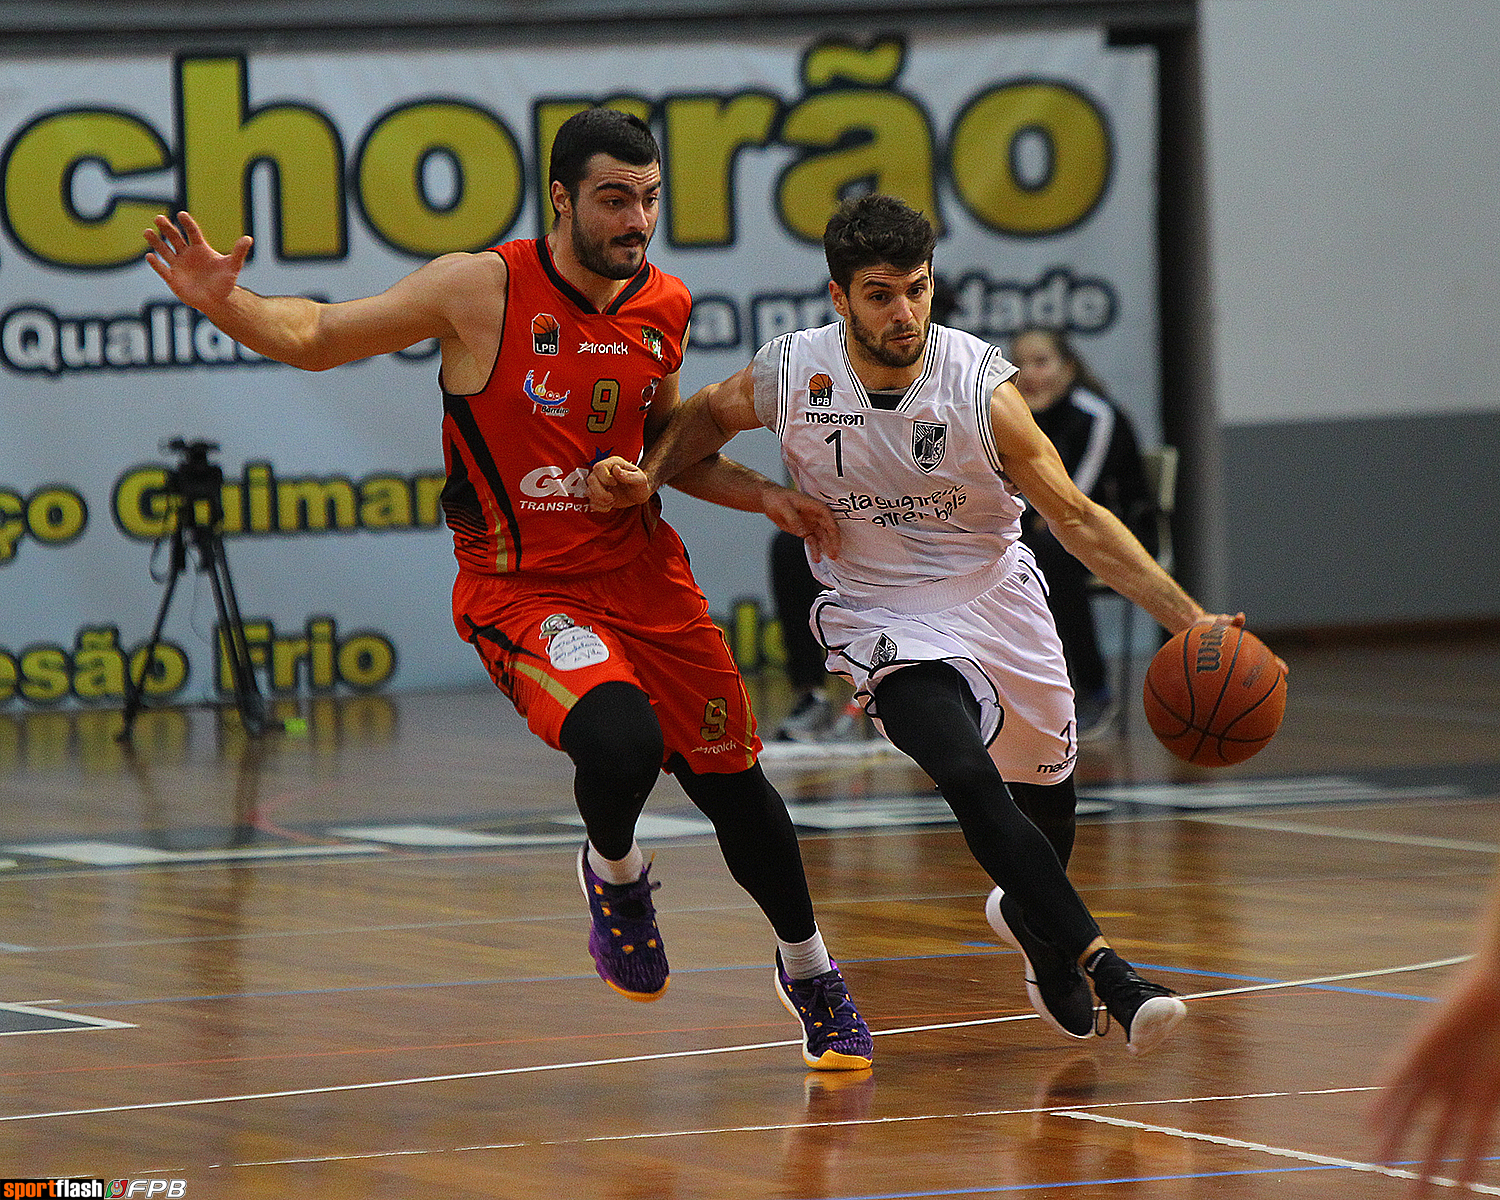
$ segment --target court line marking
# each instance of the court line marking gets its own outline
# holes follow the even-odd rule
[[[19,1036],[28,1034],[74,1032],[102,1029],[114,1029],[137,1028],[132,1024],[108,1019],[82,1015],[39,1006],[46,1003],[59,1003],[59,1000],[34,1004],[0,1002],[0,1011],[72,1023],[51,1028],[0,1030],[0,1036]]]
[[[1236,1138],[1197,1132],[1121,1118],[1095,1112],[1070,1109],[1050,1111],[1051,1116],[1092,1122],[1256,1152],[1294,1160],[1406,1180],[1420,1180],[1422,1175],[1399,1168],[1272,1146]],[[1440,1186],[1459,1188],[1481,1194],[1500,1195],[1500,1187],[1474,1183],[1466,1185],[1445,1177],[1434,1177],[1431,1182]]]
[[[748,1051],[801,1046],[800,1038],[774,1041],[555,1063],[530,1064],[525,1066],[295,1089],[147,1102],[90,1108],[0,1115],[0,1122],[191,1107],[206,1105],[381,1089],[418,1084],[443,1083],[565,1070],[718,1055]],[[1298,980],[1258,984],[1183,995],[1185,1001],[1300,987],[1456,965],[1470,957],[1466,955],[1416,964],[1411,964]],[[875,1037],[949,1030],[1038,1019],[1035,1012],[871,1031]]]
[[[1199,813],[1185,813],[1182,819],[1192,822],[1277,832],[1294,833],[1397,845],[1476,852],[1492,856],[1500,852],[1500,845],[1492,843],[1381,832],[1279,819]]]
[[[1056,1105],[1030,1107],[837,1119],[816,1121],[794,1121],[736,1126],[651,1131],[475,1144],[452,1147],[388,1149],[347,1154],[304,1156],[291,1158],[210,1164],[209,1168],[293,1165],[390,1157],[540,1147],[552,1147],[762,1132],[778,1132],[798,1129],[888,1125],[1007,1116],[1064,1115]],[[1258,1099],[1284,1099],[1311,1096],[1349,1094],[1377,1090],[1372,1087],[1354,1087],[1233,1095],[1102,1102],[1091,1109],[1187,1104]]]
[[[208,1164],[206,1169],[243,1168],[370,1160],[383,1158],[544,1147],[559,1147],[626,1141],[661,1140],[688,1137],[710,1137],[742,1133],[779,1132],[807,1128],[831,1128],[886,1125],[1008,1116],[1067,1115],[1107,1108],[1152,1106],[1263,1099],[1287,1099],[1312,1096],[1349,1094],[1377,1090],[1371,1086],[1202,1097],[1186,1097],[1147,1101],[1109,1101],[1085,1109],[1048,1106],[885,1117],[864,1117],[817,1121],[795,1121],[727,1127],[714,1127],[621,1134],[599,1134],[570,1138],[486,1143],[447,1147],[425,1148],[410,1147],[354,1153]],[[1212,1172],[1156,1177],[1164,1180],[1260,1174],[1257,1170]],[[902,1193],[913,1197],[942,1194],[986,1194],[995,1189],[982,1187],[942,1193]],[[1088,1180],[1075,1183],[1027,1185],[1036,1187],[1079,1186],[1110,1181]],[[1338,1165],[1317,1163],[1307,1169]]]

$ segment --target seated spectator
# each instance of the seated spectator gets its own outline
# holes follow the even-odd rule
[[[1156,551],[1155,503],[1146,480],[1135,433],[1126,414],[1114,402],[1060,330],[1028,326],[1013,337],[1009,357],[1019,370],[1015,380],[1041,430],[1051,439],[1078,488],[1115,513],[1154,555]],[[1089,571],[1062,547],[1033,509],[1024,516],[1022,538],[1032,549],[1049,585],[1048,601],[1063,646],[1075,695],[1079,740],[1104,736],[1116,727],[1119,699],[1111,692],[1098,642],[1088,591]]]

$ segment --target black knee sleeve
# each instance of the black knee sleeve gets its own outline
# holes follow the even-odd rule
[[[575,798],[591,844],[606,858],[621,859],[628,854],[634,839],[635,824],[660,772],[664,751],[662,731],[647,695],[636,686],[622,681],[610,681],[592,688],[575,704],[564,721],[558,740],[575,765]]]

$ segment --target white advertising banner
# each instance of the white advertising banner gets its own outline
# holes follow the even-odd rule
[[[155,213],[188,207],[221,250],[248,231],[257,241],[241,281],[255,291],[346,298],[378,291],[431,256],[539,234],[551,132],[578,108],[603,101],[648,117],[662,142],[665,190],[653,261],[686,281],[696,299],[683,393],[736,371],[769,336],[831,319],[819,235],[839,198],[869,188],[897,194],[932,215],[940,231],[936,269],[958,287],[956,324],[999,341],[1024,321],[1066,325],[1093,366],[1156,441],[1155,66],[1150,51],[1107,49],[1096,35],[922,34],[459,50],[180,54],[5,59],[0,72],[0,713],[80,702],[118,707],[132,662],[141,664],[171,564],[172,496],[213,492],[251,655],[276,695],[441,686],[482,680],[478,657],[454,634],[448,608],[454,561],[441,517],[441,411],[433,346],[314,374],[258,359],[176,300],[144,262],[141,233]],[[216,698],[227,685],[215,602],[188,526],[188,562],[170,606],[147,696],[155,703]],[[683,535],[715,615],[727,617],[737,597],[766,595],[767,522],[668,493],[667,514]],[[744,434],[729,452],[773,475],[780,470],[770,434]],[[185,457],[170,440],[211,445]]]

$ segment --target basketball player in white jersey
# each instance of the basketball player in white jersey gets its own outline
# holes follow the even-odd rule
[[[1094,993],[1124,1030],[1131,1053],[1145,1053],[1160,1044],[1187,1014],[1168,988],[1141,978],[1108,944],[1064,872],[1074,834],[1076,729],[1066,661],[1046,603],[1045,582],[1018,533],[1028,499],[1069,551],[1172,632],[1212,619],[1243,624],[1243,616],[1212,616],[1182,590],[1111,513],[1076,489],[1050,441],[1039,431],[997,348],[962,331],[930,324],[934,235],[928,219],[892,197],[874,195],[845,204],[828,222],[824,241],[838,323],[773,339],[743,371],[683,402],[639,468],[616,457],[597,466],[589,486],[596,508],[639,503],[679,471],[713,454],[737,431],[764,425],[780,436],[785,464],[799,489],[828,503],[837,518],[838,540],[808,538],[814,573],[827,589],[814,604],[811,621],[832,670],[847,677],[883,733],[931,776],[957,816],[974,857],[997,884],[986,907],[991,926],[1024,955],[1028,995],[1040,1016],[1064,1035],[1084,1039],[1097,1032]]]

